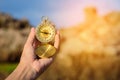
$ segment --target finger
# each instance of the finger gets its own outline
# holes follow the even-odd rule
[[[39,61],[40,61],[42,66],[45,66],[46,64],[46,66],[50,64],[53,60],[53,58],[42,58],[44,59],[39,59]]]
[[[55,37],[54,47],[57,49],[59,48],[60,39],[60,35],[58,30],[57,33]]]
[[[34,48],[38,48],[36,47],[42,43],[35,38],[33,45]]]
[[[40,65],[43,70],[43,71],[47,69],[45,68],[48,68],[51,63],[53,62],[53,58],[42,58],[44,59],[39,59],[39,61],[41,65]]]
[[[32,27],[28,37],[26,44],[27,45],[32,45],[34,41],[35,37],[35,29],[33,28]]]

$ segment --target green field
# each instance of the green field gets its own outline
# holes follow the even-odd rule
[[[18,63],[0,63],[0,80],[4,79],[4,78],[10,74],[16,67]]]

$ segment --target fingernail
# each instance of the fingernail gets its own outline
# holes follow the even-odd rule
[[[50,61],[54,60],[52,59],[54,58],[49,58]]]

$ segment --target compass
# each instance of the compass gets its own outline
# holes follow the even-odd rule
[[[37,40],[41,42],[41,45],[38,45],[38,46],[35,51],[35,52],[38,56],[42,58],[49,57],[53,56],[55,54],[56,50],[56,48],[52,45],[54,44],[50,44],[54,42],[54,40],[56,32],[55,26],[48,20],[48,17],[42,17],[42,21],[41,24],[39,24],[36,28],[36,38],[39,39]]]

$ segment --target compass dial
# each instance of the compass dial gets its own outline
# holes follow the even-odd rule
[[[42,24],[44,25],[39,25],[36,29],[36,36],[39,41],[44,43],[51,42],[53,39],[54,41],[55,34],[56,32],[54,31],[56,31],[54,26],[50,24]]]

